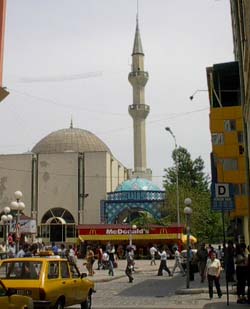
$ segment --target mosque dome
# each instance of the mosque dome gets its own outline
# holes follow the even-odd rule
[[[135,178],[128,180],[125,181],[117,187],[115,191],[119,192],[122,191],[161,191],[161,189],[151,181],[146,179],[137,177],[138,178]]]
[[[52,153],[75,152],[98,152],[105,151],[111,153],[111,152],[107,145],[100,139],[95,135],[89,131],[77,128],[73,128],[72,126],[67,129],[63,129],[53,132],[46,136],[35,145],[32,150],[33,153],[40,153],[47,154]]]

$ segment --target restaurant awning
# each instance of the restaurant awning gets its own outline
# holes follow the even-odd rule
[[[197,238],[192,235],[190,235],[190,243],[192,243],[190,244],[197,243]],[[182,237],[182,241],[185,245],[187,242],[187,234],[183,234]]]
[[[82,241],[103,241],[122,240],[127,240],[127,242],[130,238],[130,235],[79,235],[79,239]],[[178,234],[145,234],[139,235],[133,234],[132,238],[134,239],[132,240],[168,240],[177,239]]]

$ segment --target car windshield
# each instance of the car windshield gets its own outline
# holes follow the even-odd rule
[[[16,262],[8,261],[10,262],[3,262],[0,267],[0,279],[7,279],[20,280],[25,279],[25,280],[29,279],[34,280],[39,279],[41,270],[42,264],[41,262],[28,261],[24,261]]]

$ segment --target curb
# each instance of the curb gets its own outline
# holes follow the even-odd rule
[[[190,288],[192,289],[182,288],[184,289],[179,289],[175,291],[175,294],[180,295],[197,294],[201,294],[203,293],[208,294],[208,288]],[[236,295],[236,291],[231,291],[233,290],[229,291],[228,290],[228,294],[232,295]],[[222,292],[222,294],[227,294],[227,292],[225,288],[221,288]],[[214,291],[215,295],[217,293],[215,289]]]

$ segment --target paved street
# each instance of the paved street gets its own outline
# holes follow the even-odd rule
[[[152,308],[181,308],[190,309],[201,308],[205,309],[240,308],[244,308],[250,305],[236,305],[236,296],[233,292],[233,287],[229,285],[229,306],[227,306],[227,301],[225,285],[222,279],[222,286],[223,296],[220,300],[215,293],[213,301],[209,301],[207,283],[200,284],[199,276],[196,273],[194,282],[190,282],[190,289],[186,290],[186,277],[182,277],[178,272],[172,277],[168,277],[167,273],[162,277],[157,277],[157,272],[159,261],[157,261],[157,266],[150,266],[148,260],[138,260],[136,263],[136,270],[134,283],[128,283],[128,279],[124,276],[125,261],[119,261],[119,265],[114,277],[109,277],[106,270],[97,271],[93,279],[96,283],[96,292],[93,297],[93,309],[98,309],[102,308],[111,309],[128,309],[143,308],[147,309]],[[173,260],[169,260],[168,265],[171,269],[173,265]],[[82,272],[83,271],[82,260],[78,262]],[[80,308],[80,306],[74,306],[73,308]]]

